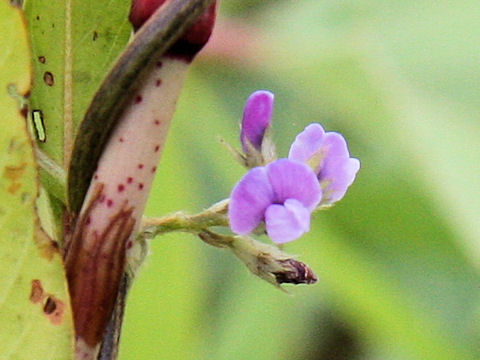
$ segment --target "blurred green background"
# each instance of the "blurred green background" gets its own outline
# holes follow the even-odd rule
[[[319,278],[317,285],[289,287],[290,296],[251,275],[229,251],[209,247],[190,235],[179,234],[163,236],[152,241],[151,253],[129,296],[120,359],[177,359],[242,360],[311,359],[321,360],[360,359],[377,360],[480,359],[480,242],[480,121],[480,48],[480,2],[471,0],[448,1],[312,0],[221,0],[220,17],[213,40],[191,69],[181,98],[146,214],[155,217],[181,209],[194,213],[227,196],[244,171],[218,143],[218,135],[238,147],[238,130],[245,98],[255,89],[269,89],[276,94],[274,129],[280,155],[285,157],[296,134],[311,122],[321,122],[328,131],[339,131],[346,137],[352,155],[361,159],[362,169],[343,201],[328,211],[316,213],[310,234],[284,248],[312,266]]]

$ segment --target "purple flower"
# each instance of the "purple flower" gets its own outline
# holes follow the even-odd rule
[[[242,148],[245,153],[249,153],[249,149],[252,145],[257,151],[261,151],[261,146],[266,129],[269,127],[273,111],[274,96],[271,92],[263,90],[258,90],[250,95],[245,104],[243,118],[242,122],[240,139],[242,143]]]
[[[291,160],[303,162],[309,164],[314,170],[322,187],[323,193],[322,204],[331,204],[341,199],[345,194],[348,188],[353,182],[360,167],[360,163],[358,159],[350,157],[346,142],[341,134],[334,132],[325,132],[320,124],[314,123],[307,126],[304,131],[299,134],[291,146],[288,158]]]
[[[315,174],[310,167],[305,164],[287,159],[280,159],[265,166],[251,169],[235,186],[230,197],[229,212],[230,227],[237,234],[245,235],[253,231],[264,220],[267,233],[275,243],[285,243],[296,239],[309,230],[311,213],[316,207],[322,198],[322,190]]]

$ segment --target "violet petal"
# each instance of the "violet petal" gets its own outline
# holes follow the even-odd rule
[[[309,230],[310,226],[310,211],[304,207],[302,203],[294,199],[289,199],[283,204],[285,205],[274,204],[268,207],[265,214],[265,222],[268,236],[276,243],[284,243],[295,240]]]
[[[250,170],[236,185],[231,193],[229,207],[229,219],[231,229],[236,233],[243,235],[247,234],[256,228],[264,218],[265,211],[268,206],[272,204],[274,195],[268,177],[265,167],[258,167]]]
[[[320,176],[320,181],[328,184],[324,189],[325,199],[322,199],[322,202],[333,203],[343,198],[348,188],[353,182],[360,167],[360,161],[355,158],[350,158],[335,157],[331,158],[327,158],[321,171]]]
[[[273,190],[274,196],[274,202],[278,204],[282,204],[288,199],[295,199],[301,202],[304,207],[312,211],[318,204],[322,195],[322,191],[316,175],[310,167],[305,164],[287,159],[280,159],[266,166],[268,178]]]
[[[241,134],[240,138],[242,143],[243,152],[248,152],[247,140],[256,149],[260,151],[263,138],[265,132],[270,123],[273,112],[274,96],[271,92],[264,90],[260,90],[251,94],[247,100],[245,105],[241,129]]]
[[[344,138],[340,133],[334,132],[327,132],[325,135],[322,147],[326,157],[330,158],[334,157],[338,157],[349,158],[350,156],[348,149],[347,144]]]
[[[312,123],[305,128],[302,132],[298,134],[291,146],[288,157],[289,159],[306,163],[316,152],[320,150],[323,144],[324,139],[325,135],[325,131],[321,125],[317,123]]]
[[[341,134],[334,132],[329,132],[325,133],[321,125],[314,123],[306,127],[305,130],[298,135],[290,148],[289,159],[304,162],[310,162],[313,156],[318,155],[317,163],[313,166],[317,174],[318,179],[322,185],[323,193],[322,203],[332,203],[341,199],[345,194],[348,188],[353,182],[360,167],[360,162],[356,159],[350,157],[346,141]]]

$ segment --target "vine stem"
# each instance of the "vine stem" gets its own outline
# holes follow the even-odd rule
[[[161,11],[156,11],[135,35],[132,41],[116,62],[96,93],[77,132],[71,159],[68,176],[68,200],[69,210],[74,213],[78,213],[81,207],[100,156],[112,130],[138,86],[154,64],[151,60],[158,58],[167,51],[172,44],[181,37],[188,28],[214,0],[171,0],[161,7]]]
[[[131,96],[149,74],[155,64],[153,60],[162,56],[184,33],[214,0],[171,0],[155,12],[152,16],[136,34],[132,41],[119,58],[95,94],[91,103],[77,132],[69,166],[67,184],[67,198],[69,214],[74,217],[79,214],[99,159],[108,141],[112,131],[130,101]],[[117,358],[121,327],[127,292],[132,279],[128,273],[123,273],[118,292],[111,294],[116,301],[113,314],[103,335],[101,351],[96,358],[102,360],[113,360]],[[87,345],[79,342],[77,348],[77,356],[84,353],[78,347],[85,347],[85,354],[90,357],[90,351]]]

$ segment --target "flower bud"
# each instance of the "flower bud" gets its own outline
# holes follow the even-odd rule
[[[261,151],[262,144],[266,130],[269,128],[273,112],[274,96],[271,92],[263,90],[258,90],[250,95],[245,104],[240,137],[242,144],[243,151],[247,154],[252,146],[256,151]]]
[[[275,247],[255,240],[249,237],[244,237],[236,236],[229,245],[234,253],[249,269],[252,273],[275,286],[279,286],[285,283],[296,284],[313,284],[317,282],[317,277],[309,266],[297,260],[292,256],[287,254]]]

